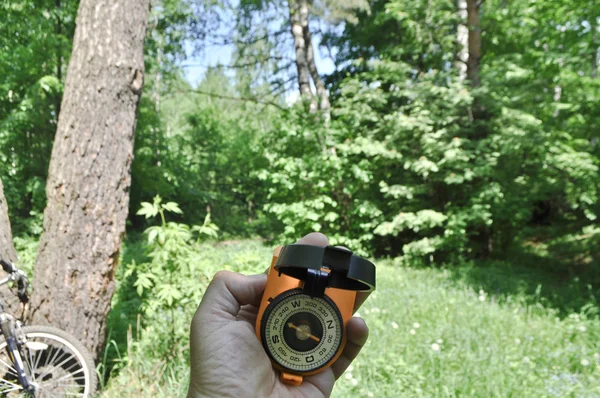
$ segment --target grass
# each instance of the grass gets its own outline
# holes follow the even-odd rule
[[[400,268],[387,261],[377,261],[377,289],[358,312],[371,328],[369,341],[350,369],[337,383],[333,393],[333,397],[444,397],[465,396],[488,397],[600,397],[600,323],[593,295],[575,280],[560,284],[503,266],[481,267],[463,266],[450,269],[424,269]],[[178,356],[170,360],[153,357],[150,333],[142,329],[129,333],[126,341],[115,341],[108,349],[108,360],[118,363],[101,397],[135,396],[140,397],[183,397],[187,386],[187,367],[185,346]],[[261,271],[269,264],[270,250],[255,242],[246,241],[202,246],[210,260],[205,273],[213,273],[220,268],[250,273]],[[125,321],[135,325],[135,320],[113,312],[113,327],[128,330]],[[556,300],[562,296],[575,300],[577,309],[562,300],[557,307]],[[578,304],[592,303],[582,308]]]

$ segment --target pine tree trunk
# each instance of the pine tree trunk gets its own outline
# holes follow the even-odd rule
[[[467,0],[458,0],[457,5],[459,17],[459,23],[457,27],[457,44],[458,50],[457,55],[456,66],[459,71],[459,76],[460,80],[465,80],[467,76],[467,64],[469,57],[469,49],[468,44],[469,30],[467,26],[467,20],[468,16],[467,9]]]
[[[17,260],[16,251],[13,244],[11,227],[8,212],[8,208],[4,194],[3,185],[0,178],[0,259],[7,260],[13,262]]]
[[[289,0],[289,6],[291,30],[294,42],[296,57],[296,64],[297,68],[299,89],[302,99],[306,101],[310,101],[310,107],[312,113],[317,110],[317,104],[311,89],[310,82],[310,74],[307,55],[307,44],[304,35],[304,28],[303,23],[307,24],[308,18],[308,5],[306,0]]]
[[[63,329],[75,335],[96,355],[102,349],[105,338],[105,323],[114,289],[114,277],[128,210],[131,164],[133,156],[133,142],[137,108],[141,93],[144,73],[143,46],[149,9],[149,0],[132,0],[115,2],[111,0],[82,0],[79,7],[73,50],[67,72],[65,88],[50,165],[46,190],[48,202],[45,212],[44,228],[34,272],[34,292],[31,305],[31,323],[44,325],[49,324]]]
[[[471,81],[472,87],[478,87],[480,84],[480,69],[481,47],[481,35],[479,15],[479,7],[478,0],[467,0],[467,13],[468,15],[467,20],[469,32],[468,37],[468,44],[469,54],[467,64],[467,78]]]

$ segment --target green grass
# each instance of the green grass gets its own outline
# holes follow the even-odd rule
[[[463,266],[450,269],[416,269],[393,266],[387,261],[377,261],[377,289],[358,312],[370,327],[370,340],[349,371],[337,382],[333,397],[390,397],[409,396],[442,397],[465,396],[490,397],[600,397],[600,322],[597,318],[594,296],[575,280],[551,283],[547,276],[539,277],[534,274],[505,266],[481,267]],[[183,396],[187,385],[186,348],[182,348],[174,360],[152,357],[151,340],[141,329],[137,337],[130,335],[128,342],[119,341],[120,351],[118,356],[113,344],[109,356],[119,363],[104,391],[102,397],[119,397],[123,396],[152,397]],[[251,273],[263,270],[269,262],[270,250],[255,242],[234,243],[202,246],[207,262],[206,274],[220,269],[227,269]],[[570,310],[569,299],[578,304],[588,302],[584,309]],[[125,321],[135,324],[135,320],[121,318],[121,322],[112,322],[114,327],[126,328]],[[553,305],[561,297],[560,305]]]

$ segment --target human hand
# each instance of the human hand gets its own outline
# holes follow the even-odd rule
[[[248,276],[226,271],[220,271],[215,275],[208,288],[192,321],[190,338],[191,358],[190,362],[191,370],[188,398],[205,397],[329,397],[336,379],[340,377],[360,351],[368,336],[368,329],[363,319],[354,317],[350,319],[347,325],[347,343],[342,353],[332,366],[320,373],[305,377],[301,386],[289,386],[280,381],[278,372],[274,370],[268,357],[255,333],[255,325],[258,309],[267,281],[266,274]],[[296,243],[327,247],[329,241],[325,235],[318,233],[311,233]],[[358,293],[354,310],[356,311],[368,296],[364,291]]]

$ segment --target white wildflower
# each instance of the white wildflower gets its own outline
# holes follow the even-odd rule
[[[409,333],[412,335],[415,335],[416,333],[417,332],[413,329],[411,329]]]
[[[585,332],[587,330],[585,326],[581,325],[582,326],[579,326],[578,330],[581,332]]]
[[[590,364],[589,360],[585,359],[582,359],[581,362],[580,362],[582,366],[589,366]]]
[[[524,356],[522,360],[523,362],[524,363],[530,363],[530,358],[526,356],[525,357]]]
[[[522,341],[518,338],[514,338],[516,339],[514,341],[516,345],[519,345],[521,342]]]
[[[372,398],[374,397],[374,394],[372,392],[368,392],[367,395],[367,397]]]
[[[350,380],[350,383],[354,386],[356,386],[358,384],[358,380],[354,378]]]
[[[399,325],[395,322],[392,322],[391,325],[393,329],[398,329]]]
[[[416,329],[420,328],[420,324],[419,323],[415,323],[414,322],[413,327]]]
[[[440,345],[436,344],[438,343],[434,343],[431,345],[431,349],[435,352],[439,352],[440,350]]]
[[[436,342],[441,345],[442,343],[443,345],[443,339],[438,339]]]
[[[360,319],[361,316],[359,312],[356,312],[354,315],[354,317],[359,317]]]
[[[346,372],[344,377],[348,380],[354,379],[353,378],[353,377],[352,373],[348,372]]]

